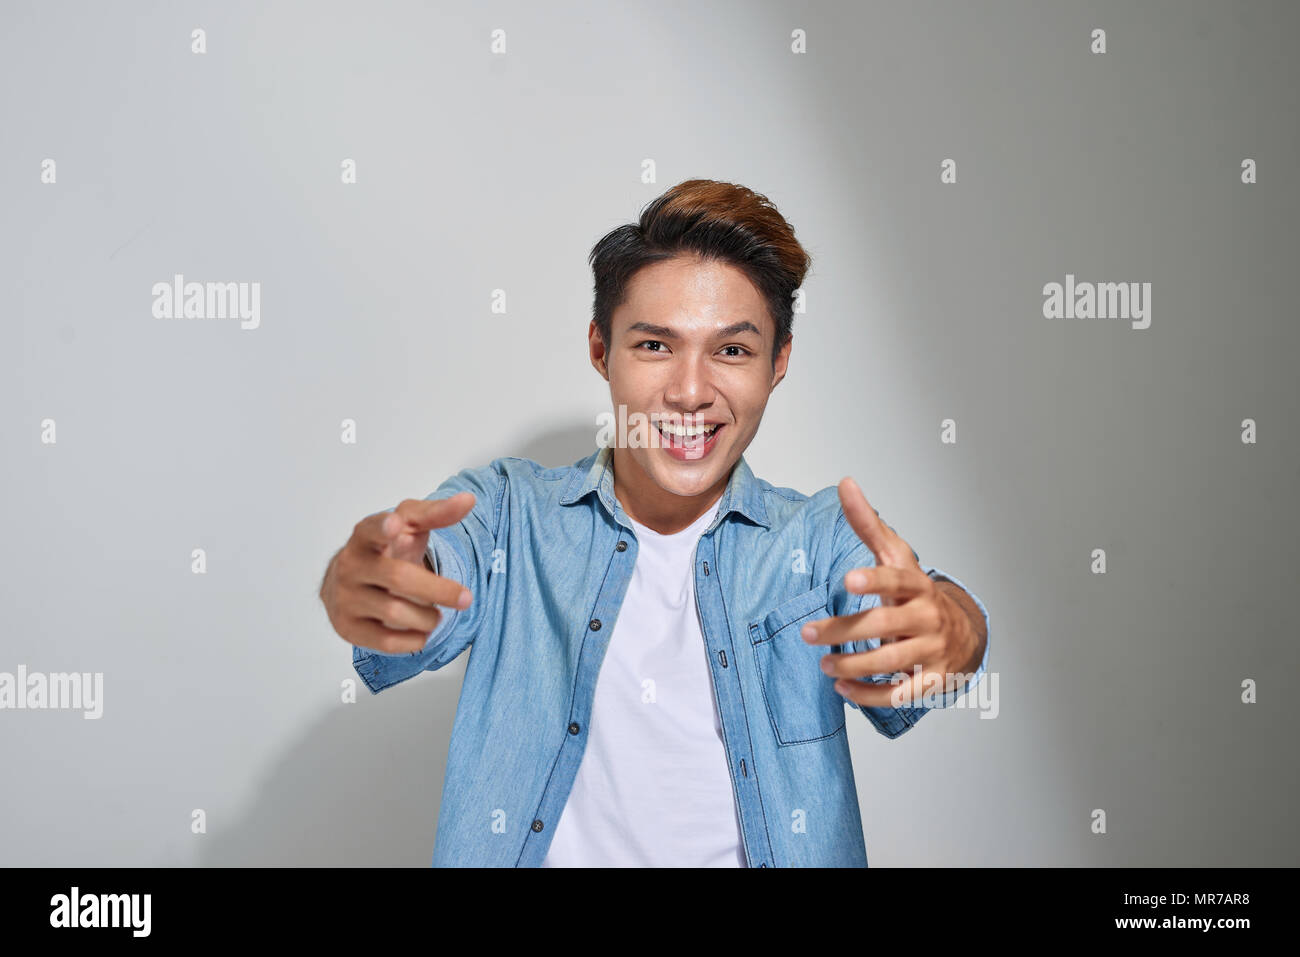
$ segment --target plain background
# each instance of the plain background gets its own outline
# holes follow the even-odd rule
[[[609,392],[586,358],[591,245],[677,181],[698,176],[740,182],[771,197],[814,257],[789,369],[746,456],[760,477],[810,493],[850,475],[923,559],[960,577],[990,608],[1000,713],[935,712],[895,742],[848,722],[871,865],[1228,865],[1300,863],[1295,732],[1297,408],[1298,12],[1294,3],[655,3],[620,4],[5,3],[0,16],[0,234],[5,332],[1,356],[3,670],[104,672],[104,713],[0,711],[0,862],[16,865],[428,864],[463,661],[344,705],[352,651],[330,628],[316,593],[327,560],[364,515],[428,493],[457,468],[512,454],[563,465],[589,452]],[[151,286],[178,273],[198,281],[260,281],[262,324],[153,319]],[[1044,320],[1042,286],[1077,279],[1152,283],[1152,326]],[[1239,182],[1244,157],[1258,161],[1259,183]],[[42,159],[57,160],[57,185],[40,184]],[[207,574],[190,573],[191,549],[207,550]],[[189,52],[193,28],[207,30],[207,54]],[[1090,572],[1092,549],[1106,549],[1108,574]],[[39,441],[45,417],[57,420],[57,445]],[[488,52],[494,28],[506,30],[507,54]],[[1245,417],[1258,421],[1257,445],[1239,439]],[[938,441],[945,418],[957,420],[957,444]],[[339,182],[344,158],[357,161],[358,183]],[[339,441],[345,418],[358,422],[358,444]],[[507,314],[490,312],[492,289],[507,291]],[[957,161],[957,184],[938,181],[944,159]],[[1089,52],[1096,27],[1107,30],[1108,53]],[[1244,678],[1258,682],[1258,703],[1240,702]],[[208,833],[190,833],[193,809],[207,812]],[[807,54],[790,52],[793,29],[807,31]],[[1107,834],[1090,832],[1096,808],[1107,811]]]

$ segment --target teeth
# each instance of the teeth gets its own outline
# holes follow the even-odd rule
[[[659,429],[666,434],[681,437],[695,437],[710,434],[716,430],[717,425],[697,426],[688,426],[674,425],[663,421],[656,423]]]

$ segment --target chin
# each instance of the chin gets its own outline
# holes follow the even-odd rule
[[[643,450],[649,458],[649,463],[643,460],[642,465],[657,485],[666,491],[684,497],[696,496],[705,492],[725,477],[734,463],[713,455],[709,455],[709,461],[696,463],[683,462],[670,459],[661,449]]]

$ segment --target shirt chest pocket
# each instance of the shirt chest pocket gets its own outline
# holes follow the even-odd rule
[[[758,620],[750,622],[748,628],[766,709],[778,744],[782,746],[802,744],[830,737],[843,728],[845,723],[845,698],[834,691],[832,678],[821,671],[820,658],[831,650],[828,645],[806,643],[799,632],[806,623],[829,616],[827,582],[814,588],[784,601]]]

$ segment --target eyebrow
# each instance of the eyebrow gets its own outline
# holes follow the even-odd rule
[[[630,332],[642,332],[666,338],[677,338],[676,333],[668,327],[642,321],[634,323],[629,329]],[[727,337],[744,332],[751,332],[761,337],[761,331],[751,322],[746,320],[734,323],[716,331],[715,336],[720,337]]]

